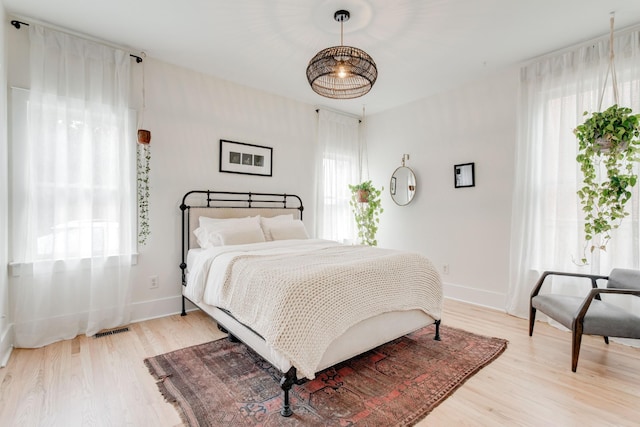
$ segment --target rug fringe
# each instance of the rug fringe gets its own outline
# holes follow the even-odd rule
[[[169,378],[173,376],[173,374],[167,374],[169,375],[164,375],[159,377],[157,383],[162,383],[167,379],[165,378]]]
[[[153,363],[152,358],[144,359],[144,363],[148,369],[153,378],[156,380],[156,384],[159,390],[166,401],[173,403],[177,402],[177,397],[170,393],[164,384],[165,379],[170,377],[174,374],[159,374],[158,371],[160,368]]]
[[[157,382],[156,384],[160,392],[166,401],[172,403],[177,403],[177,398],[170,392],[169,391],[163,382]]]
[[[162,375],[158,374],[158,369],[162,369],[152,362],[153,358],[148,358],[143,360],[153,378],[156,379],[156,386],[166,402],[169,402],[175,409],[181,421],[185,426],[198,427],[199,423],[195,425],[193,423],[198,421],[189,418],[178,400],[177,396],[170,392],[164,382],[168,378],[173,377],[173,374],[166,374]]]
[[[433,404],[397,424],[400,426],[405,426],[409,427],[414,426],[423,419],[449,397],[478,372],[499,357],[506,349],[509,341],[501,338],[489,337],[478,334],[469,333],[471,334],[490,339],[490,340],[503,343],[504,345],[489,357],[473,369],[464,374],[462,380],[433,401]]]

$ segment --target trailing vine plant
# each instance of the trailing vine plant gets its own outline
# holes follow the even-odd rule
[[[138,243],[142,245],[146,244],[147,239],[150,234],[149,217],[149,203],[150,187],[149,183],[150,161],[151,156],[149,144],[139,144],[137,146],[136,158],[137,162],[137,192],[138,214]]]
[[[370,180],[354,185],[349,185],[352,195],[350,205],[354,214],[358,230],[358,237],[361,243],[371,246],[377,246],[377,241],[375,238],[378,228],[379,220],[379,215],[384,211],[381,205],[381,201],[380,197],[384,187],[380,190],[376,189]]]
[[[633,195],[631,191],[636,184],[638,177],[634,170],[634,165],[639,159],[640,115],[633,113],[631,108],[618,106],[619,100],[614,58],[614,15],[612,11],[610,19],[609,56],[609,65],[598,105],[598,112],[594,112],[583,124],[577,126],[574,131],[579,143],[579,150],[576,159],[584,176],[583,185],[577,192],[585,215],[584,222],[585,243],[582,263],[587,265],[587,249],[591,255],[596,249],[604,251],[611,238],[611,231],[617,229],[622,221],[629,214],[624,207]],[[601,109],[609,73],[613,91],[614,105],[603,111]]]
[[[629,215],[624,206],[632,197],[631,189],[636,185],[639,176],[633,171],[634,163],[639,160],[640,134],[640,114],[633,114],[630,108],[614,105],[602,112],[595,112],[582,124],[577,126],[574,131],[579,143],[579,152],[576,159],[584,176],[583,185],[577,192],[585,217],[584,231],[585,237],[585,254],[581,261],[587,263],[587,250],[591,253],[596,249],[605,250],[611,236],[610,232],[619,227],[623,218]]]

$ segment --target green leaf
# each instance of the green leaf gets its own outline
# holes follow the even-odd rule
[[[618,228],[623,218],[629,215],[625,210],[625,205],[632,197],[632,189],[637,183],[637,177],[632,167],[638,160],[640,149],[640,114],[633,114],[630,108],[613,105],[604,111],[593,113],[575,128],[573,132],[577,139],[579,149],[576,158],[583,176],[583,185],[576,193],[581,204],[585,222],[584,226],[585,238],[588,242],[596,239],[601,243],[590,245],[591,253],[596,249],[606,250],[606,245],[610,239],[609,230]],[[602,150],[596,140],[603,137],[611,141],[611,148],[607,151]],[[601,177],[598,172],[602,167],[604,172]],[[589,116],[586,111],[583,116]]]

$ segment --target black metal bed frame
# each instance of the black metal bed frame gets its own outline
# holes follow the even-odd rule
[[[187,286],[186,268],[187,270],[186,256],[190,246],[190,208],[209,208],[213,209],[226,208],[285,209],[298,210],[301,220],[304,208],[301,199],[297,195],[270,193],[232,192],[204,190],[194,190],[185,194],[179,207],[182,213],[181,238],[181,251],[182,260],[180,267],[182,274],[182,286]],[[283,406],[280,412],[283,417],[290,417],[293,413],[290,404],[289,393],[294,384],[299,384],[303,381],[297,380],[297,370],[293,366],[286,372],[282,372],[280,386],[283,391]],[[440,326],[441,320],[436,320],[435,325],[435,333],[434,340],[440,340]],[[187,204],[187,199],[200,194],[199,204],[193,205]],[[182,316],[186,315],[185,303],[188,298],[182,295]],[[229,338],[233,341],[240,341],[230,333]],[[219,327],[223,332],[228,332],[220,323]],[[254,331],[256,335],[261,336]],[[232,317],[231,313],[227,313]]]
[[[190,246],[190,208],[204,208],[219,209],[224,208],[285,209],[298,210],[301,220],[304,208],[300,196],[289,194],[215,191],[207,190],[193,190],[185,194],[179,207],[182,215],[181,230],[181,261],[180,265],[182,280],[182,286],[187,286],[187,278],[186,271],[187,267],[186,256]],[[283,391],[283,406],[281,410],[281,415],[287,417],[293,414],[290,404],[289,393],[294,384],[298,383],[296,367],[292,367],[281,377],[280,386]],[[186,297],[182,294],[182,308],[181,317],[186,315]],[[197,205],[186,204],[189,198],[199,200]],[[224,332],[228,332],[222,324],[217,326]],[[229,333],[229,338],[233,341],[239,340]]]
[[[194,190],[188,192],[183,196],[181,205],[179,207],[182,213],[181,238],[181,254],[182,260],[180,267],[182,274],[182,286],[186,286],[186,255],[190,247],[190,217],[189,212],[191,208],[209,208],[213,209],[230,208],[237,208],[282,209],[287,209],[298,210],[301,220],[304,208],[300,196],[289,194],[265,193],[239,192],[234,192],[203,190]],[[207,196],[199,198],[201,204],[193,205],[187,205],[187,199],[195,195]],[[182,311],[181,315],[186,316],[184,300],[183,296]],[[290,206],[293,202],[294,206]]]

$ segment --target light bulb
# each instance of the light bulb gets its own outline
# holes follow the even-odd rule
[[[337,76],[340,78],[346,78],[349,74],[346,68],[343,64],[340,64],[337,69]]]

